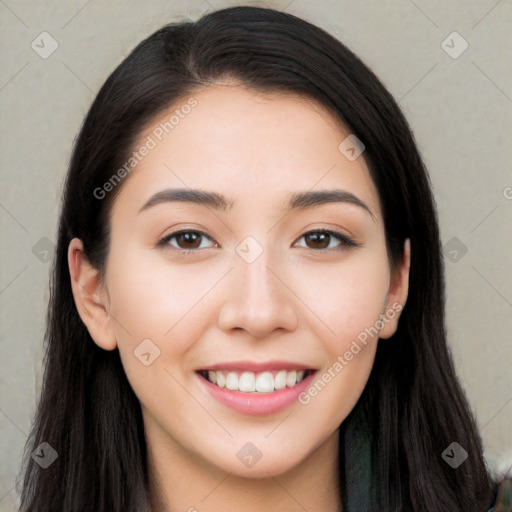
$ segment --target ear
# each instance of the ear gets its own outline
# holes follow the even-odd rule
[[[106,351],[116,349],[117,343],[110,319],[108,295],[99,275],[99,271],[90,265],[83,253],[83,243],[79,238],[73,238],[70,243],[68,249],[68,263],[70,274],[73,297],[79,314],[95,343]]]
[[[394,273],[391,277],[388,292],[384,303],[385,307],[383,314],[385,317],[383,320],[384,326],[379,334],[379,338],[388,339],[396,332],[400,315],[405,305],[408,296],[410,261],[411,256],[410,245],[410,239],[406,239],[404,245],[404,257],[401,265]]]

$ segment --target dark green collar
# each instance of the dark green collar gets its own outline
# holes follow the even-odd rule
[[[346,421],[342,430],[343,434],[343,449],[345,489],[344,490],[346,498],[345,502],[348,512],[356,511],[361,512],[377,510],[376,505],[376,483],[371,472],[373,466],[372,461],[371,438],[368,430],[362,421],[358,421],[353,417]]]

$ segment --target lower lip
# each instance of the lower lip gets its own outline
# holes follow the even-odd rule
[[[220,387],[215,385],[205,378],[198,374],[199,381],[215,399],[242,414],[259,416],[272,414],[283,410],[295,401],[298,401],[298,396],[309,387],[316,372],[314,372],[293,387],[280,390],[269,393],[250,393],[235,391]]]

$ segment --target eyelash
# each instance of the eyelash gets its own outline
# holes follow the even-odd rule
[[[299,239],[312,234],[327,234],[336,238],[342,243],[338,246],[330,249],[309,249],[317,253],[321,252],[342,250],[345,247],[358,247],[361,245],[344,234],[335,231],[323,229],[309,231],[303,234]],[[171,239],[181,234],[190,233],[198,234],[207,238],[212,241],[214,240],[209,235],[202,231],[189,229],[184,229],[172,233],[160,239],[157,243],[157,247],[169,248],[182,254],[188,255],[205,249],[182,249],[171,246],[169,242]]]

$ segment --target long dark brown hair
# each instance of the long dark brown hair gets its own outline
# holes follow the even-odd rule
[[[412,258],[408,299],[394,337],[379,344],[371,376],[358,404],[340,428],[340,467],[341,497],[345,511],[486,511],[494,491],[482,455],[481,443],[469,406],[456,376],[447,344],[445,324],[444,270],[436,209],[429,178],[412,133],[396,102],[376,76],[345,46],[323,30],[293,15],[266,8],[238,7],[209,12],[195,22],[173,23],[163,27],[138,45],[107,79],[89,110],[75,144],[65,184],[56,255],[52,267],[45,344],[45,372],[41,394],[18,482],[21,487],[21,511],[54,512],[127,512],[144,510],[150,502],[145,438],[140,405],[125,376],[118,351],[104,351],[94,343],[79,316],[72,295],[67,258],[68,245],[74,236],[83,240],[85,257],[102,272],[109,253],[109,214],[122,183],[100,201],[94,194],[128,158],[143,127],[176,102],[226,76],[258,91],[297,93],[318,101],[329,108],[365,145],[364,157],[379,194],[382,207],[389,258],[394,268],[402,261],[404,240],[410,237]],[[371,463],[367,480],[355,484],[352,466],[343,462],[354,458],[350,437],[355,425],[364,424],[371,444]],[[44,441],[59,453],[56,461],[45,470],[35,463],[30,453]],[[455,470],[440,455],[454,440],[468,452],[468,458]]]

